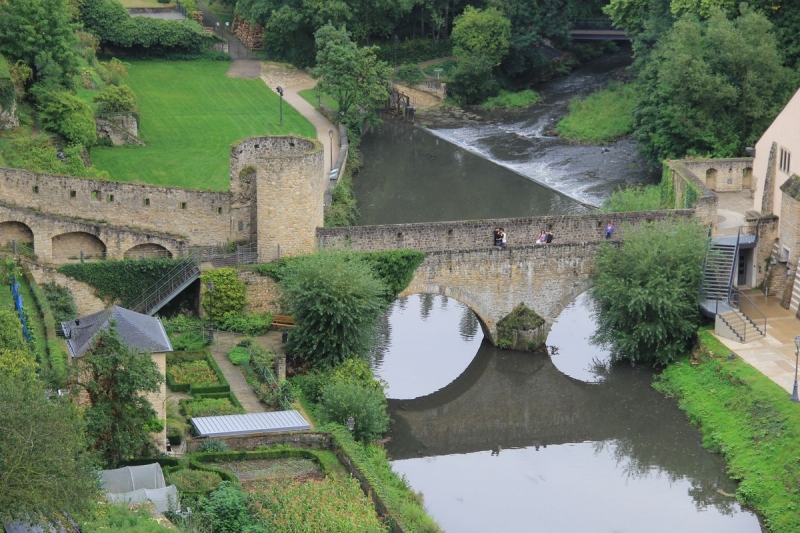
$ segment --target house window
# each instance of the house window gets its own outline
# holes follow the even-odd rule
[[[77,194],[75,190],[71,190],[70,193],[70,198],[76,198]]]
[[[180,202],[180,209],[185,210],[187,207],[187,203],[185,202]]]
[[[790,172],[790,164],[791,156],[790,152],[781,147],[780,152],[780,162],[779,167],[782,172],[789,174]]]
[[[144,198],[143,201],[143,206],[150,206],[150,199],[148,198]]]

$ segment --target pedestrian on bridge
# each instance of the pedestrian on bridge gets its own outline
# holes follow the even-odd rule
[[[609,241],[612,237],[615,229],[613,224],[610,220],[607,224],[605,231],[605,239]]]

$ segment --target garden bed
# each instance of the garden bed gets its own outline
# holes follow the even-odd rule
[[[221,371],[208,350],[204,350],[196,352],[174,352],[167,354],[166,360],[167,364],[166,382],[172,392],[186,392],[192,395],[201,395],[213,393],[230,393],[230,387]]]

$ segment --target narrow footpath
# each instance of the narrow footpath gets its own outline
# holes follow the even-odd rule
[[[216,338],[218,340],[209,347],[214,360],[217,364],[228,382],[231,390],[247,413],[255,413],[267,411],[246,380],[241,370],[230,362],[227,356],[227,352],[236,345],[236,343],[245,337],[225,332],[217,332]]]

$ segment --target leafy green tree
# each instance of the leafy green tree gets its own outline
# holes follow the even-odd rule
[[[317,366],[332,366],[344,360],[355,357],[365,357],[375,334],[375,323],[385,307],[382,297],[387,289],[366,263],[352,256],[336,253],[321,253],[300,258],[292,263],[283,276],[282,285],[297,326],[289,337],[289,351]]]
[[[12,311],[0,310],[0,346],[6,349],[15,350],[27,350],[28,346],[23,336],[22,326],[16,313]]]
[[[39,115],[43,125],[47,128],[65,137],[68,141],[89,147],[97,142],[96,127],[92,110],[83,100],[65,91],[44,91],[38,93],[37,98],[39,102]]]
[[[230,314],[237,315],[243,312],[247,304],[246,295],[246,286],[238,277],[235,270],[231,268],[223,268],[208,271],[202,274],[201,281],[203,289],[202,304],[204,311],[219,318],[214,322],[219,322],[224,316]],[[213,291],[209,287],[209,282],[213,282]]]
[[[372,386],[356,380],[349,380],[335,379],[323,387],[320,407],[323,417],[327,420],[346,425],[348,418],[352,417],[355,422],[353,433],[354,438],[366,444],[376,439],[388,429],[390,419],[387,413],[387,401],[382,388]]]
[[[700,318],[698,308],[699,286],[702,273],[702,262],[705,255],[705,229],[689,221],[677,220],[672,223],[667,222],[651,223],[634,228],[626,228],[625,239],[621,245],[607,244],[601,248],[595,261],[591,293],[596,303],[597,329],[592,341],[610,348],[614,359],[658,365],[666,365],[685,354],[695,337]]]
[[[477,104],[498,93],[500,86],[493,74],[492,60],[484,56],[477,55],[475,56],[467,56],[459,59],[456,69],[451,77],[451,81],[448,85],[448,93],[455,101],[461,105]]]
[[[100,103],[99,112],[116,113],[121,113],[133,111],[136,107],[136,96],[133,90],[129,87],[125,85],[118,86],[116,85],[109,85],[93,98],[93,101]]]
[[[76,515],[89,511],[100,494],[97,479],[87,449],[83,423],[75,405],[70,400],[55,398],[49,399],[41,382],[31,377],[14,378],[0,371],[0,470],[0,523],[9,523],[16,520],[54,523],[63,519],[63,513]]]
[[[162,430],[154,409],[144,394],[159,391],[163,378],[150,354],[137,354],[120,340],[114,325],[108,329],[100,332],[94,340],[92,349],[76,361],[71,370],[71,381],[76,392],[86,392],[88,399],[88,406],[85,413],[88,440],[92,449],[97,451],[107,467],[117,467],[126,460],[147,454],[152,446],[151,432]]]
[[[76,25],[71,21],[70,4],[67,0],[8,0],[0,3],[0,51],[11,63],[21,60],[35,71],[36,80],[68,87],[72,85],[71,78],[79,73],[78,39],[75,33]]]
[[[455,54],[460,58],[479,56],[486,59],[493,67],[498,65],[507,54],[509,49],[509,38],[511,31],[511,23],[497,8],[477,9],[471,6],[467,6],[462,15],[456,18],[451,36],[453,41]]]
[[[317,65],[311,72],[312,77],[318,79],[317,90],[334,98],[340,111],[349,116],[351,122],[364,120],[370,123],[378,123],[376,111],[388,97],[388,89],[391,85],[391,68],[385,62],[377,60],[377,47],[359,47],[350,38],[344,27],[338,29],[329,24],[319,29],[315,35],[317,47]]]
[[[704,23],[689,15],[683,16],[659,42],[646,61],[638,80],[635,136],[644,154],[654,163],[666,158],[682,157],[689,154],[731,157],[742,155],[744,148],[757,140],[788,99],[792,88],[793,76],[782,64],[770,24],[765,17],[744,6],[740,16],[730,21],[721,10],[712,9],[710,18]]]
[[[218,487],[201,506],[202,511],[209,514],[211,518],[212,531],[220,533],[239,533],[253,521],[248,511],[248,497],[246,493],[225,480]]]

